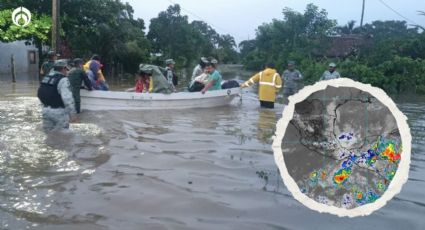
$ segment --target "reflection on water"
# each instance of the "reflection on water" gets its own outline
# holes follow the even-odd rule
[[[273,140],[272,139],[276,129],[277,117],[275,110],[263,109],[259,111],[259,116],[257,126],[257,138],[262,142],[271,145]]]
[[[45,134],[42,130],[39,104],[36,98],[34,86],[30,84],[16,84],[15,88],[2,84],[0,88],[0,223],[3,229],[212,229],[311,229],[318,225],[332,229],[341,224],[346,228],[357,229],[367,225],[382,228],[395,228],[418,229],[425,224],[423,217],[425,209],[424,187],[425,163],[424,149],[425,139],[425,104],[421,102],[404,102],[400,106],[409,119],[414,138],[410,178],[400,194],[382,209],[368,217],[350,219],[321,214],[309,210],[293,199],[280,180],[272,155],[271,144],[276,122],[281,117],[282,105],[273,110],[260,109],[256,95],[251,90],[243,96],[242,104],[235,100],[232,106],[222,108],[176,111],[84,112],[80,118],[80,123],[72,124],[70,131]]]

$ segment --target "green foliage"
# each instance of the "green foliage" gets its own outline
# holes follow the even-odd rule
[[[160,12],[157,18],[153,18],[150,23],[149,32],[147,36],[151,42],[153,46],[153,52],[161,54],[166,58],[182,58],[186,60],[193,56],[195,52],[194,47],[190,44],[194,42],[191,37],[191,29],[189,25],[187,16],[180,15],[180,5],[175,5],[169,7],[166,11]]]
[[[305,59],[303,60],[302,60],[297,68],[299,68],[302,72],[303,77],[304,79],[304,83],[307,85],[312,84],[319,80],[327,66],[328,63],[323,61],[321,62],[314,61],[313,59]]]
[[[64,0],[60,3],[62,12],[61,21],[64,39],[69,43],[73,52],[74,56],[90,57],[94,53],[99,54],[103,62],[108,66],[117,69],[122,66],[124,72],[134,73],[139,63],[149,61],[150,48],[150,44],[146,38],[144,32],[145,27],[143,19],[133,19],[133,8],[127,3],[125,4],[120,1],[114,0],[92,0],[88,1],[80,0]]]
[[[238,54],[234,48],[235,46],[236,48],[236,43],[233,37],[232,36],[227,34],[228,35],[223,35],[219,36],[218,41],[218,47],[216,51],[216,55],[218,59],[220,62],[225,63],[236,63],[238,60]]]
[[[201,56],[214,56],[222,63],[233,63],[238,61],[238,55],[235,49],[236,45],[233,37],[229,35],[220,35],[205,22],[199,21],[188,22],[188,17],[181,14],[180,6],[177,4],[168,7],[167,11],[160,12],[156,18],[151,19],[151,21],[147,38],[151,41],[154,53],[161,55],[163,59],[172,58],[176,60],[179,65],[183,66],[187,66],[191,64]]]
[[[106,67],[108,73],[112,69],[118,69],[122,66],[124,72],[133,72],[138,63],[149,60],[150,50],[150,43],[146,38],[144,32],[145,27],[143,19],[133,19],[133,8],[127,3],[123,3],[119,0],[60,0],[60,17],[62,45],[66,46],[60,51],[64,57],[82,57],[87,58],[96,53],[100,55],[102,60]],[[51,15],[52,9],[52,0],[1,0],[1,4],[3,8],[13,9],[20,6],[24,6],[34,14],[43,15]],[[34,23],[34,30],[28,31],[30,35],[40,37],[36,34],[45,32],[44,28]],[[50,43],[50,37],[48,34],[42,38],[45,43]],[[70,53],[65,53],[65,48],[72,51]],[[50,24],[50,19],[46,16],[45,18]]]
[[[288,8],[283,9],[283,20],[274,19],[271,23],[258,26],[256,40],[244,41],[239,44],[244,64],[249,68],[253,67],[257,68],[267,62],[286,63],[289,55],[296,55],[311,56],[319,48],[323,50],[327,48],[326,44],[323,42],[323,38],[332,33],[334,27],[336,22],[327,18],[327,12],[324,10],[319,10],[317,6],[309,4],[303,14],[299,13]]]
[[[420,32],[417,27],[409,27],[405,21],[375,21],[360,28],[355,26],[355,20],[343,26],[336,26],[336,22],[327,18],[327,12],[309,4],[303,14],[287,8],[283,9],[283,19],[276,19],[269,23],[258,27],[256,39],[243,41],[239,45],[242,61],[247,69],[256,70],[261,69],[263,64],[269,62],[274,62],[278,68],[279,72],[283,71],[288,60],[293,60],[297,62],[297,68],[303,73],[305,86],[316,82],[327,68],[328,63],[332,61],[337,63],[338,69],[342,76],[379,87],[391,94],[410,93],[425,94],[425,31]],[[332,48],[337,50],[344,47],[332,47],[334,38],[340,36],[352,36],[356,35],[366,41],[361,45],[356,47],[357,51],[348,56],[338,57],[333,60],[326,58],[326,51]]]
[[[133,17],[134,10],[128,3],[124,3],[120,0],[60,0],[60,21],[61,29],[60,34],[62,46],[60,51],[64,57],[79,57],[88,58],[94,53],[99,54],[106,68],[106,74],[110,74],[112,70],[121,70],[125,72],[134,73],[139,63],[152,61],[156,64],[164,66],[163,59],[170,58],[176,60],[178,66],[190,66],[194,60],[198,60],[200,56],[214,56],[222,63],[236,63],[239,57],[234,39],[229,35],[220,35],[205,22],[199,21],[188,22],[188,17],[180,14],[180,5],[172,5],[165,11],[159,13],[158,17],[151,20],[149,35],[145,36],[145,26],[144,21]],[[11,10],[1,11],[0,20],[0,29],[1,41],[28,40],[35,40],[41,52],[41,43],[50,44],[50,36],[51,20],[46,16],[37,17],[37,15],[52,15],[52,0],[0,0],[0,5],[6,9],[14,9],[20,6],[26,6],[35,16],[32,24],[24,28],[16,27],[11,24]],[[161,56],[151,55],[151,53],[163,55]]]
[[[16,26],[12,21],[12,10],[2,10],[0,13],[0,42],[11,42],[21,40],[26,40],[32,42],[36,40],[43,42],[48,41],[48,36],[50,31],[51,25],[51,20],[48,16],[44,15],[39,15],[33,14],[32,19],[30,24],[24,27]]]

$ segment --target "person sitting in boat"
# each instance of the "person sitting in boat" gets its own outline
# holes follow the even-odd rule
[[[134,92],[140,93],[144,93],[148,92],[149,86],[149,77],[146,76],[148,75],[143,75],[137,74],[136,77],[136,83],[134,88]]]
[[[96,54],[92,56],[91,60],[90,60],[84,64],[83,68],[87,75],[91,81],[93,88],[97,90],[101,90],[108,91],[109,87],[106,81],[101,69],[103,66],[100,62],[100,57]]]
[[[209,77],[207,73],[202,73],[202,74],[196,77],[190,84],[188,88],[188,91],[191,92],[198,92],[202,90],[209,81]]]
[[[196,77],[197,77],[203,74],[204,72],[205,67],[208,62],[209,62],[207,58],[203,57],[201,57],[200,60],[199,64],[195,67],[192,73],[192,75],[191,80],[194,81]]]
[[[221,75],[216,69],[217,60],[212,58],[206,65],[205,69],[208,74],[208,82],[201,91],[202,94],[205,94],[206,91],[219,90],[221,89],[222,76]]]
[[[162,73],[159,67],[154,65],[144,64],[140,64],[139,67],[139,75],[140,75],[149,79],[149,87],[148,92],[151,93],[164,93],[168,94],[173,92],[173,90]]]
[[[189,92],[198,92],[202,90],[208,82],[209,80],[208,74],[205,69],[206,65],[209,61],[207,58],[203,57],[202,56],[198,65],[197,65],[193,71],[191,83],[189,84],[188,89]]]

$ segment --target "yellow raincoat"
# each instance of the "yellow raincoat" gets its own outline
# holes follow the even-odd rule
[[[101,68],[100,67],[97,73],[97,77],[96,75],[98,81],[105,81],[105,78],[102,72]],[[85,72],[89,70],[91,61],[95,61],[93,60],[91,60],[87,62],[83,65],[83,69]]]
[[[276,93],[279,91],[282,86],[282,80],[280,76],[275,69],[269,68],[267,68],[263,71],[258,73],[252,77],[241,86],[246,87],[247,87],[251,86],[257,82],[259,82],[259,97],[260,101],[275,102],[276,97]]]

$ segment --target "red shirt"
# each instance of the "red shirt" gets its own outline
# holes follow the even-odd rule
[[[149,82],[148,81],[144,81],[140,79],[138,80],[136,80],[135,88],[135,92],[141,93],[145,91],[145,89],[148,90],[148,86]]]

